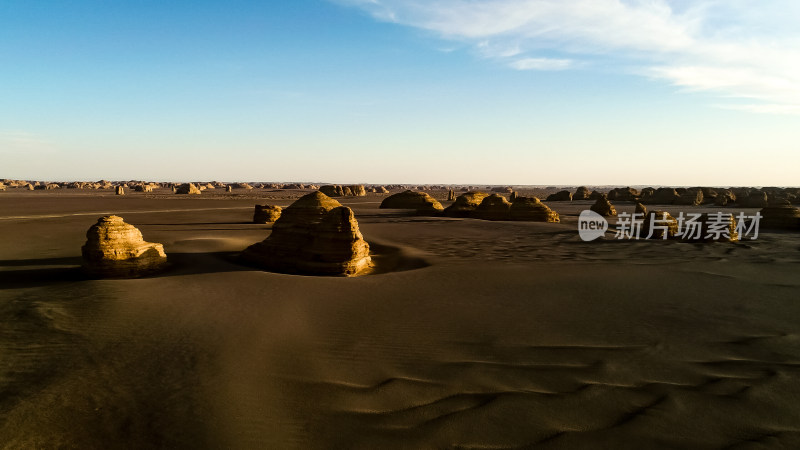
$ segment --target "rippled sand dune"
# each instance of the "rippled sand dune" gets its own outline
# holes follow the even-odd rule
[[[376,274],[353,278],[308,277],[264,272],[237,263],[236,253],[267,236],[270,226],[249,223],[257,198],[191,198],[51,194],[32,193],[0,196],[0,440],[3,448],[470,448],[796,448],[800,447],[800,234],[764,232],[757,241],[705,244],[675,242],[581,241],[576,233],[577,214],[593,202],[551,203],[562,223],[519,223],[411,216],[404,212],[378,209],[380,195],[340,200],[355,211],[362,232],[375,252]],[[146,240],[163,243],[172,267],[161,275],[131,280],[88,280],[78,270],[86,230],[104,213],[117,213],[141,230]],[[271,202],[286,207],[291,201],[286,195]],[[633,204],[619,203],[617,210],[633,212]]]

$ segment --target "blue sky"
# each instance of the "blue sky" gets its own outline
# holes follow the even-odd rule
[[[650,0],[298,0],[282,2],[34,1],[4,0],[0,10],[0,177],[58,180],[99,179],[315,181],[381,183],[744,185],[798,185],[800,138],[800,2]]]

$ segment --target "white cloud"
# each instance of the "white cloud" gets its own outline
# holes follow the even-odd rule
[[[572,65],[572,61],[567,59],[535,58],[524,58],[513,61],[509,65],[513,68],[519,70],[564,70],[570,68]]]
[[[499,61],[515,69],[560,70],[577,66],[575,60],[607,58],[625,62],[625,67],[637,67],[636,72],[691,90],[711,92],[726,98],[740,98],[763,103],[763,111],[796,111],[800,105],[800,27],[796,26],[800,11],[800,3],[795,0],[773,0],[767,2],[751,0],[381,0],[333,0],[346,5],[362,8],[377,19],[432,31],[444,39],[473,45],[480,56]],[[556,53],[558,58],[540,57],[545,52],[549,55]],[[753,107],[746,105],[737,109],[756,111]]]

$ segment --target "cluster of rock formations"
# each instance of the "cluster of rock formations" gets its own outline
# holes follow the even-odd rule
[[[119,216],[112,215],[102,217],[86,232],[87,240],[82,249],[82,254],[84,262],[83,269],[87,274],[97,277],[136,277],[152,273],[163,268],[167,260],[162,244],[146,242],[137,228],[127,223]]]
[[[366,190],[364,185],[324,185],[319,187],[319,191],[326,195],[330,197],[353,196],[366,196]]]
[[[280,218],[282,210],[281,206],[267,205],[255,205],[253,219],[253,223],[263,224],[276,222]]]
[[[282,211],[280,218],[273,225],[271,234],[263,241],[250,246],[241,255],[242,259],[267,270],[286,273],[354,276],[366,271],[372,266],[368,243],[363,238],[352,210],[320,192],[313,192],[302,197]]]

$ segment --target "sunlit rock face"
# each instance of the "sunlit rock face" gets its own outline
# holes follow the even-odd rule
[[[265,224],[266,223],[273,223],[277,221],[280,217],[282,210],[281,206],[267,205],[255,205],[253,219],[253,223]]]
[[[82,249],[82,255],[84,260],[83,269],[88,275],[104,278],[115,278],[136,277],[155,272],[163,268],[167,261],[167,257],[162,244],[146,242],[138,229],[132,225],[125,223],[122,217],[112,215],[101,217],[87,232],[87,240]]]
[[[444,210],[445,215],[452,217],[469,217],[473,212],[489,194],[479,191],[471,191],[460,195],[456,198],[454,203]]]
[[[408,190],[389,196],[381,202],[380,209],[414,209],[421,212],[440,212],[444,209],[440,202],[435,199],[427,193]]]
[[[189,184],[184,184],[177,187],[175,191],[176,194],[190,194],[197,195],[201,194],[201,190],[193,183],[187,183]]]
[[[520,197],[515,198],[511,204],[509,211],[509,219],[517,221],[552,222],[560,222],[560,217],[558,213],[552,210],[536,197]]]
[[[615,208],[611,203],[606,196],[602,196],[596,200],[596,202],[589,208],[593,211],[602,216],[607,217],[617,216],[617,212]]]
[[[281,216],[273,225],[272,232],[268,238],[245,249],[241,256],[243,260],[270,271],[313,275],[350,276],[366,273],[372,265],[368,244],[363,238],[352,210],[320,192],[314,192],[301,198],[281,212]]]

